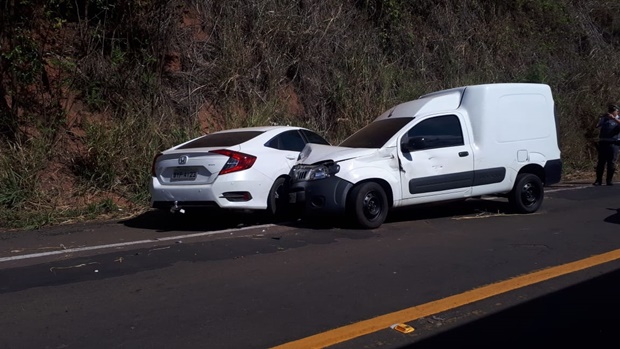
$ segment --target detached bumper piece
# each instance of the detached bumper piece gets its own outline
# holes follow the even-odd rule
[[[347,195],[353,185],[349,182],[337,177],[330,177],[325,179],[310,181],[302,181],[293,183],[289,191],[289,203],[302,206],[306,214],[344,214],[345,212]]]

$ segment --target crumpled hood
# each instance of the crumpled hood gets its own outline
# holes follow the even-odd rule
[[[327,160],[332,160],[336,162],[369,155],[377,152],[377,149],[361,148],[353,148],[333,146],[318,144],[308,143],[302,151],[298,163],[311,164]]]

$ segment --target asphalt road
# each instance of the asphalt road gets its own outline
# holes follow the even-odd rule
[[[121,221],[68,225],[33,231],[0,233],[0,348],[269,348],[273,347],[388,348],[429,348],[474,345],[521,348],[525,345],[586,345],[599,348],[618,341],[618,333],[620,249],[620,186],[563,185],[549,188],[542,209],[534,215],[511,215],[504,200],[480,200],[394,211],[386,224],[375,230],[352,230],[336,222],[293,222],[272,224],[255,215],[206,214],[172,217],[155,212]],[[416,329],[407,335],[389,328],[389,323],[405,323]]]

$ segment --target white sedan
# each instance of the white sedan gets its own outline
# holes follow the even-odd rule
[[[234,129],[216,132],[199,137],[161,152],[154,157],[152,167],[152,179],[149,186],[151,198],[151,207],[170,210],[172,212],[184,212],[186,208],[214,208],[252,210],[266,210],[267,214],[276,215],[284,211],[284,207],[288,204],[284,185],[288,179],[288,174],[298,158],[299,153],[307,143],[329,144],[322,136],[305,128],[289,126],[266,126]]]

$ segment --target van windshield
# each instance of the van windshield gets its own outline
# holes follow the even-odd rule
[[[342,147],[359,148],[382,148],[390,138],[412,120],[413,120],[413,117],[399,117],[397,118],[381,120],[372,122],[349,137],[338,145]]]

